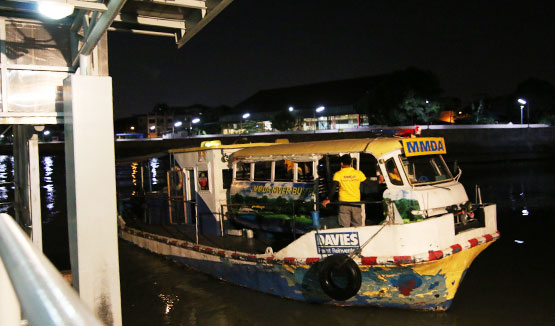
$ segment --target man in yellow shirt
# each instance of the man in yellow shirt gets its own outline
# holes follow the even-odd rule
[[[321,202],[325,208],[335,193],[338,184],[339,186],[339,201],[343,203],[339,206],[338,222],[342,227],[358,226],[362,226],[362,217],[360,203],[360,184],[367,179],[364,173],[351,167],[352,160],[349,154],[341,155],[341,169],[333,175],[333,183],[330,189],[328,198]],[[354,204],[347,204],[351,202]]]

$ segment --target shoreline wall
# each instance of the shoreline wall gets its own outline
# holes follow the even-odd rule
[[[550,157],[555,157],[555,127],[527,128],[467,128],[457,126],[457,128],[427,129],[422,130],[422,137],[445,137],[449,157],[453,156],[457,159],[472,160],[476,157],[504,159],[530,159]],[[222,144],[234,144],[254,142],[273,142],[277,139],[287,139],[291,142],[295,142],[338,139],[376,137],[376,128],[373,132],[368,130],[307,133],[273,133],[249,135],[208,135],[189,138],[120,140],[115,142],[116,154],[117,159],[160,153],[172,148],[183,148],[199,146],[202,141],[213,140],[220,140]],[[40,143],[39,148],[41,154],[64,154],[64,142],[53,142],[51,143]],[[12,155],[12,145],[0,145],[0,153],[4,155]],[[390,129],[383,129],[384,134],[391,134]]]

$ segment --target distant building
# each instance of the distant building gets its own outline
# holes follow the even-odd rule
[[[194,105],[183,107],[171,107],[162,104],[157,106],[149,113],[126,118],[118,119],[115,123],[115,128],[116,134],[124,134],[128,137],[132,134],[141,134],[148,138],[153,138],[172,137],[177,135],[182,136],[186,136],[194,133],[198,133],[197,123],[201,122],[205,114],[212,108],[201,105]],[[144,137],[135,137],[139,139]]]
[[[280,112],[289,111],[296,119],[296,130],[337,129],[355,128],[368,125],[367,115],[359,109],[359,103],[365,99],[366,92],[374,87],[381,80],[382,76],[371,76],[342,80],[323,82],[306,85],[260,91],[234,107],[232,113],[223,115],[220,119],[224,133],[241,133],[247,131],[246,128],[251,128],[257,131],[268,131],[273,130],[270,121],[274,115]],[[248,118],[242,118],[245,113],[251,114]]]

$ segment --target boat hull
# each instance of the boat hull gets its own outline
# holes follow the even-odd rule
[[[318,276],[318,270],[321,264],[318,258],[299,260],[293,259],[275,260],[270,256],[248,254],[236,252],[230,252],[216,248],[200,246],[189,242],[155,235],[126,227],[120,230],[120,236],[124,239],[148,250],[196,270],[244,287],[290,299],[318,303],[346,306],[374,306],[426,310],[447,310],[450,306],[457,290],[467,270],[477,255],[491,244],[499,236],[489,237],[481,243],[475,242],[471,247],[451,251],[446,255],[441,255],[422,262],[412,262],[408,259],[386,264],[377,264],[375,259],[361,259],[357,261],[362,277],[362,286],[356,295],[344,301],[332,300],[322,289]]]

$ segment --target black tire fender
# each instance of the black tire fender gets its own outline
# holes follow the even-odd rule
[[[356,295],[360,289],[362,279],[360,270],[358,266],[349,256],[342,254],[337,254],[326,257],[318,265],[318,278],[323,291],[332,299],[340,301],[344,301]],[[338,282],[339,278],[343,281]]]

